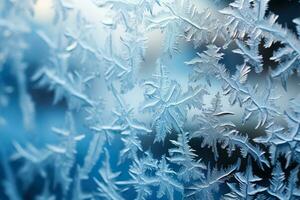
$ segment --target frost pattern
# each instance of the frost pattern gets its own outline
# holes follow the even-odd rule
[[[104,16],[92,21],[75,0],[52,0],[53,19],[49,25],[53,32],[35,23],[36,1],[30,0],[17,1],[3,0],[0,5],[0,111],[13,102],[12,97],[17,97],[24,128],[29,135],[36,125],[37,105],[29,88],[33,85],[40,90],[49,90],[53,95],[53,106],[63,104],[65,118],[63,127],[52,126],[51,131],[55,140],[48,140],[42,145],[28,138],[24,143],[17,138],[9,140],[11,152],[1,146],[1,188],[2,198],[16,200],[26,198],[25,194],[40,181],[39,189],[31,198],[38,199],[109,199],[113,200],[132,199],[299,199],[300,125],[300,97],[298,93],[292,95],[294,80],[299,83],[300,63],[300,18],[293,19],[295,30],[288,29],[278,22],[279,17],[268,9],[271,0],[235,0],[224,8],[214,8],[200,9],[197,0],[142,0],[138,1],[122,0],[97,0],[85,3],[95,7]],[[181,64],[190,69],[185,82],[172,74],[172,61],[182,54],[182,43],[188,43],[196,53],[193,58],[184,60]],[[35,35],[41,45],[46,46],[47,52],[35,68],[26,54],[33,46],[27,35]],[[150,38],[149,33],[158,33],[161,37],[161,50],[154,62],[149,61]],[[232,67],[224,60],[228,53],[239,56],[243,62]],[[271,68],[265,58],[267,49],[273,53],[268,59],[277,66]],[[0,129],[8,123],[4,114],[0,114]],[[282,104],[281,91],[289,97],[287,106]],[[140,72],[150,65],[154,70],[145,75]],[[6,73],[15,81],[14,85],[7,84]],[[210,1],[218,5],[222,1]],[[259,135],[251,134],[255,130]],[[156,148],[162,149],[158,154]]]

